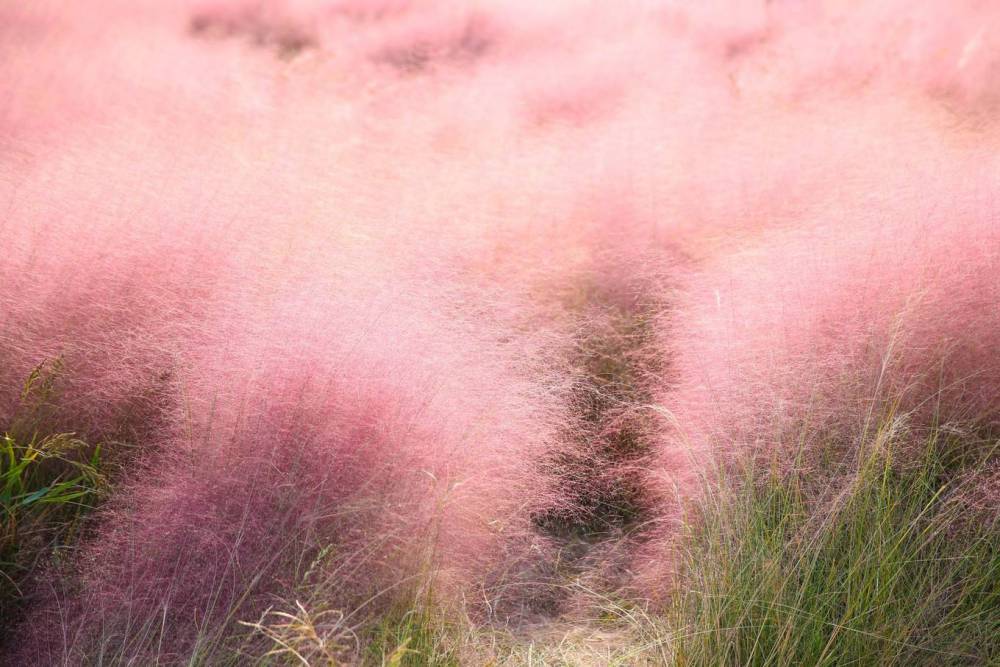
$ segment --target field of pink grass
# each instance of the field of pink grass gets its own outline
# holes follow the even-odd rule
[[[720,486],[716,474],[749,460],[818,478],[837,477],[891,426],[903,469],[917,465],[924,440],[944,432],[981,447],[1000,432],[1000,90],[1000,9],[987,2],[766,2],[395,0],[58,1],[0,5],[0,428],[14,440],[72,433],[102,460],[100,499],[59,523],[29,531],[28,491],[3,506],[10,596],[0,589],[0,664],[528,664],[536,650],[545,664],[655,664],[675,660],[668,608],[681,589],[690,518]],[[988,456],[983,468],[945,474],[984,525],[999,518],[997,462]],[[40,470],[57,481],[67,476],[54,460]],[[593,617],[622,620],[608,632]],[[43,376],[44,396],[24,385]]]

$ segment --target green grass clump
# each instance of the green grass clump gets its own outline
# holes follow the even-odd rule
[[[708,496],[693,529],[672,614],[674,664],[682,665],[931,665],[1000,664],[1000,535],[994,517],[969,515],[958,480],[976,479],[955,469],[955,443],[939,432],[928,439],[921,458],[906,465],[899,461],[900,443],[895,435],[881,433],[852,470],[824,492],[814,487],[815,473],[754,469],[753,465]]]
[[[82,516],[95,505],[105,486],[101,468],[101,448],[91,446],[71,433],[45,433],[44,426],[51,405],[55,380],[61,369],[61,361],[57,361],[35,368],[26,382],[22,393],[20,410],[0,438],[0,616],[9,616],[22,594],[21,584],[39,564],[74,543],[80,530]]]
[[[74,456],[89,449],[88,445],[71,434],[59,434],[42,437],[34,436],[26,441],[15,440],[10,434],[4,434],[0,441],[0,576],[0,609],[11,603],[19,594],[18,581],[44,556],[71,540],[78,529],[80,516],[93,505],[103,485],[100,471],[100,447],[94,448],[88,459],[79,459]]]
[[[395,667],[416,667],[423,666],[446,667],[458,667],[460,663],[447,628],[441,619],[437,618],[433,611],[418,605],[411,609],[391,611],[378,622],[371,633],[365,656],[365,664]]]
[[[348,664],[359,664],[392,667],[414,667],[421,666],[456,667],[460,665],[457,655],[455,638],[446,623],[432,610],[420,603],[409,606],[397,605],[378,617],[372,625],[358,634],[351,624],[351,615],[334,609],[313,610],[297,600],[288,612],[268,608],[257,622],[239,622],[242,626],[250,628],[258,639],[265,640],[248,651],[241,651],[242,655],[254,664],[267,665],[298,665],[302,667],[331,667]]]

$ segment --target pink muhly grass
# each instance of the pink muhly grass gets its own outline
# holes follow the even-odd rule
[[[17,245],[10,247],[0,270],[0,362],[0,419],[9,424],[18,410],[23,383],[34,368],[58,361],[61,369],[53,378],[53,395],[45,398],[44,421],[35,426],[49,432],[74,432],[90,442],[117,440],[133,442],[151,436],[168,418],[179,359],[188,341],[194,340],[198,319],[208,310],[213,271],[186,267],[184,247],[157,245],[142,233],[125,241],[146,247],[133,251],[107,238],[107,245],[78,245],[71,250],[45,239],[20,253]]]
[[[691,424],[702,422],[743,430],[749,442],[775,437],[780,429],[794,437],[797,427],[810,424],[819,434],[838,424],[854,430],[894,401],[915,419],[972,420],[994,423],[1000,415],[1000,370],[992,354],[1000,315],[996,282],[998,226],[990,210],[975,209],[966,215],[954,208],[945,216],[917,209],[902,219],[876,221],[871,228],[838,228],[790,232],[762,240],[757,248],[717,262],[718,277],[706,269],[703,280],[693,291],[691,310],[684,313],[686,329],[677,332],[678,363],[684,380],[675,403],[680,411],[692,405]]]
[[[337,556],[338,594],[327,603],[350,609],[374,595],[379,600],[358,614],[357,622],[411,590],[431,588],[444,605],[495,594],[482,586],[503,584],[506,560],[529,546],[531,507],[547,503],[537,464],[557,434],[559,394],[528,376],[515,357],[517,344],[498,344],[487,331],[430,316],[433,300],[408,302],[396,293],[393,299],[296,298],[233,321],[248,332],[202,346],[177,381],[178,401],[186,413],[140,469],[104,516],[98,535],[84,551],[79,593],[62,594],[29,617],[29,624],[42,630],[66,622],[69,640],[24,642],[25,656],[75,656],[101,649],[90,640],[100,638],[119,658],[176,660],[208,640],[208,652],[235,621],[255,618],[271,596],[293,594],[303,564],[329,545]]]
[[[75,432],[93,442],[128,440],[135,455],[75,564],[36,584],[17,655],[25,662],[79,661],[82,655],[166,662],[217,649],[223,635],[299,589],[302,573],[331,548],[329,605],[366,616],[395,599],[419,594],[444,606],[468,602],[476,618],[504,621],[538,590],[532,578],[563,555],[537,519],[554,515],[574,525],[628,483],[645,504],[636,521],[676,529],[680,508],[715,462],[750,451],[782,457],[795,447],[837,440],[846,458],[888,411],[917,428],[995,426],[1000,415],[998,247],[989,138],[996,98],[995,13],[974,2],[867,7],[790,3],[495,3],[305,0],[249,10],[237,2],[109,3],[107,13],[49,3],[3,9],[0,78],[20,94],[0,114],[2,213],[0,231],[0,420],[17,416],[23,379],[45,360],[64,360],[44,429]],[[635,435],[641,446],[627,456],[608,451]],[[610,399],[586,419],[593,398]]]
[[[1000,267],[1000,230],[990,200],[972,185],[927,186],[934,194],[925,201],[949,202],[949,206],[929,205],[904,193],[888,193],[884,211],[854,209],[807,226],[764,234],[740,252],[719,255],[693,274],[663,331],[676,376],[660,393],[665,432],[657,472],[666,495],[674,494],[678,508],[702,491],[717,462],[737,461],[747,455],[783,466],[808,466],[821,478],[835,473],[861,453],[890,420],[914,434],[915,458],[927,434],[939,428],[989,430],[1000,424],[1000,365],[994,352],[1000,344],[1000,285],[995,278]],[[667,526],[677,516],[664,507]]]

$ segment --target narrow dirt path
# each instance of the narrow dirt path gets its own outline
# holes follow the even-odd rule
[[[567,438],[571,445],[543,463],[557,495],[564,501],[557,508],[532,517],[538,535],[555,546],[555,557],[540,575],[552,582],[549,593],[539,598],[531,634],[541,637],[579,627],[580,623],[601,613],[596,602],[603,596],[614,597],[628,584],[634,547],[642,541],[656,503],[646,477],[655,424],[646,406],[652,401],[651,381],[662,374],[666,362],[652,352],[653,321],[659,306],[650,296],[652,290],[635,280],[616,285],[604,276],[595,276],[574,293],[573,309],[580,321],[572,361],[577,373],[570,400],[577,417]]]

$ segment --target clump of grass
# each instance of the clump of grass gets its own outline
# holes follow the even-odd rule
[[[433,666],[440,667],[456,667],[460,664],[455,644],[444,621],[429,604],[420,604],[408,609],[399,607],[383,616],[372,631],[364,658],[366,664],[399,667]]]
[[[0,440],[0,612],[15,604],[22,594],[18,583],[46,557],[73,540],[79,531],[81,515],[93,507],[103,486],[103,479],[100,471],[100,447],[93,448],[89,458],[79,459],[74,455],[91,448],[72,434],[58,434],[42,437],[34,437],[23,443],[6,433]]]
[[[101,473],[101,447],[91,446],[71,433],[43,434],[37,429],[49,400],[55,376],[62,366],[57,362],[36,368],[26,381],[21,398],[22,410],[0,439],[0,612],[0,616],[6,615],[15,607],[22,593],[19,584],[47,557],[74,541],[80,530],[80,519],[96,502],[104,486],[104,479]]]
[[[684,554],[684,565],[671,616],[676,636],[671,640],[675,664],[798,664],[821,665],[860,664],[984,664],[999,660],[1000,610],[1000,531],[993,516],[969,517],[958,480],[975,479],[956,470],[955,447],[963,444],[939,428],[926,440],[922,458],[906,463],[894,456],[906,438],[889,428],[881,429],[837,488],[822,493],[810,487],[812,473],[749,465],[740,474],[723,480],[721,490],[707,496]]]
[[[288,612],[268,608],[256,622],[241,621],[240,624],[249,627],[267,638],[273,646],[260,657],[264,659],[270,658],[302,665],[336,665],[349,660],[349,656],[357,651],[358,638],[346,623],[347,617],[342,611],[333,609],[311,612],[300,602],[296,600],[294,611]]]
[[[18,537],[27,529],[38,524],[52,524],[60,511],[75,514],[81,507],[89,507],[88,501],[95,497],[100,487],[101,477],[99,472],[100,448],[96,447],[88,460],[76,460],[70,456],[74,452],[88,449],[88,444],[70,434],[60,434],[32,439],[25,443],[19,442],[6,433],[0,440],[0,507],[3,517],[0,539],[0,562],[6,565],[16,554],[19,543]]]

